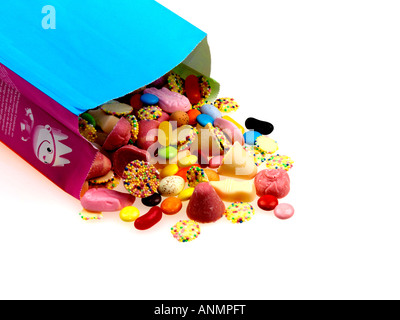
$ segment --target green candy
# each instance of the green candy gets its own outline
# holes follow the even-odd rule
[[[160,148],[158,151],[158,156],[164,159],[171,159],[176,157],[178,152],[176,148],[171,146],[167,146],[169,147]]]
[[[96,122],[93,116],[88,113],[83,113],[80,117],[85,120],[94,127],[96,127]]]

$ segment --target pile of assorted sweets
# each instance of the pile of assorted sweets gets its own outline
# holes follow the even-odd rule
[[[81,201],[83,208],[79,215],[85,220],[97,220],[102,218],[104,212],[118,212],[122,221],[132,223],[137,230],[146,230],[153,227],[166,215],[174,215],[180,212],[187,200],[185,219],[180,219],[170,230],[174,238],[181,242],[187,242],[199,238],[201,224],[215,222],[223,217],[234,223],[242,223],[250,220],[255,213],[252,202],[256,200],[260,209],[273,212],[279,219],[287,219],[293,216],[294,210],[290,204],[278,202],[290,192],[290,181],[288,172],[294,164],[290,157],[278,154],[278,143],[269,136],[275,129],[271,123],[251,117],[246,120],[244,127],[228,115],[240,108],[233,98],[220,98],[210,101],[211,87],[209,80],[204,76],[189,75],[185,79],[172,71],[153,83],[126,96],[112,101],[81,114],[79,118],[79,132],[99,150],[82,190]],[[133,204],[140,200],[149,209],[142,212]]]

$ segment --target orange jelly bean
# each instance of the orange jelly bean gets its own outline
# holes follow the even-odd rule
[[[182,208],[182,202],[179,198],[175,197],[171,197],[167,198],[162,202],[160,207],[164,214],[169,215],[173,215],[179,212]]]

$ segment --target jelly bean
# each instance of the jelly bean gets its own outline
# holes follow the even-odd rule
[[[257,203],[259,207],[263,210],[268,211],[274,210],[275,208],[279,203],[277,197],[276,197],[272,195],[265,195],[259,198]]]
[[[178,198],[174,197],[170,197],[166,199],[161,203],[161,209],[165,215],[166,214],[169,215],[173,215],[177,213],[181,210],[183,205],[181,200]]]
[[[161,195],[158,193],[154,193],[154,194],[148,197],[144,198],[142,198],[142,204],[148,207],[152,207],[156,206],[161,203],[162,199]]]
[[[160,178],[162,179],[169,176],[175,175],[179,170],[179,168],[177,164],[169,164],[162,169],[160,173]]]
[[[80,117],[85,120],[94,127],[96,127],[96,121],[94,117],[88,113],[83,113]]]
[[[173,113],[172,113],[169,119],[169,121],[177,122],[176,123],[176,127],[180,127],[186,125],[188,125],[190,119],[188,113],[187,113],[183,111],[177,111]]]
[[[263,121],[250,117],[245,121],[245,125],[247,129],[256,131],[264,135],[268,135],[273,132],[274,128],[274,127],[271,123],[264,121]]]
[[[194,75],[189,75],[185,80],[185,87],[186,95],[192,105],[195,105],[199,103],[202,97],[201,96],[200,86],[198,77]]]
[[[184,189],[185,185],[185,181],[182,177],[174,175],[173,176],[169,176],[162,179],[160,182],[158,189],[162,196],[167,196],[167,197],[179,195],[178,194]]]
[[[204,127],[209,123],[213,125],[214,123],[214,119],[210,116],[206,114],[199,114],[201,115],[197,116],[196,120],[200,126]]]
[[[262,135],[262,134],[256,131],[248,131],[243,134],[245,141],[246,144],[251,145],[255,145],[256,139]]]
[[[173,129],[171,123],[167,121],[163,121],[165,122],[161,122],[158,129],[158,142],[163,146],[169,146],[172,135]]]
[[[156,206],[154,207],[153,207],[144,215],[135,220],[134,225],[136,229],[141,230],[146,230],[152,227],[159,222],[162,218],[162,211],[160,207]]]
[[[274,215],[278,218],[282,220],[285,220],[291,218],[294,214],[294,208],[290,204],[284,203],[280,203],[282,204],[278,204],[274,210]]]
[[[148,93],[141,95],[141,102],[146,105],[157,105],[159,101],[159,98],[156,96],[152,94]]]
[[[130,104],[134,109],[136,111],[140,110],[143,106],[143,102],[141,100],[141,94],[135,94],[131,97],[130,102]]]
[[[191,187],[193,188],[188,188],[182,191],[178,196],[178,197],[181,201],[185,201],[190,199],[193,193],[195,188]]]
[[[120,212],[120,219],[125,222],[132,222],[136,220],[140,215],[140,211],[135,207],[131,206],[130,206],[123,208]]]
[[[187,156],[178,160],[178,163],[179,167],[188,167],[193,165],[196,164],[198,159],[197,156],[193,155],[188,155],[190,156]]]
[[[222,116],[222,114],[214,105],[206,104],[202,106],[201,105],[200,110],[202,114],[206,114],[210,116],[215,120],[215,119],[223,117]]]
[[[178,152],[176,148],[171,146],[166,146],[168,147],[160,148],[158,151],[158,156],[164,159],[172,159],[176,157]]]
[[[197,122],[197,116],[201,114],[202,113],[198,110],[196,109],[192,109],[187,112],[187,113],[189,117],[189,122],[188,124],[192,126],[196,126]]]

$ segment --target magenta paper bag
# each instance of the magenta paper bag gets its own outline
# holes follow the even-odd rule
[[[79,134],[78,117],[11,71],[0,64],[0,140],[17,153],[34,167],[68,193],[78,199],[80,198],[80,192],[98,150]]]

